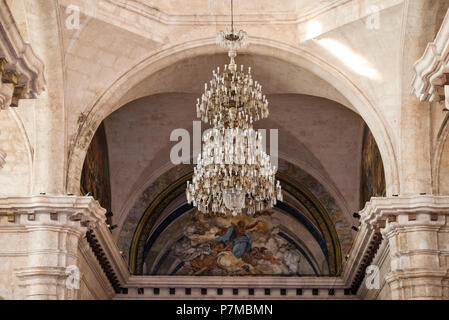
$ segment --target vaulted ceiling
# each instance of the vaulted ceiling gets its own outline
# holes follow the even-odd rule
[[[123,0],[108,0],[110,11],[101,6],[82,9],[82,28],[76,31],[65,30],[63,34],[68,87],[78,87],[78,92],[68,92],[66,102],[74,110],[83,111],[78,123],[97,109],[98,118],[103,118],[108,145],[112,208],[117,229],[112,233],[134,273],[176,270],[175,261],[160,258],[169,254],[168,242],[164,240],[172,232],[182,233],[183,219],[175,214],[192,214],[181,191],[185,183],[177,184],[192,171],[170,163],[170,151],[175,143],[169,140],[173,129],[183,128],[192,133],[193,122],[196,118],[194,104],[201,94],[204,83],[210,80],[212,70],[227,63],[228,58],[224,51],[208,40],[229,23],[229,4],[225,1],[192,1],[185,9],[178,0],[168,1],[133,0],[123,6]],[[376,102],[378,91],[385,85],[384,78],[395,73],[395,66],[375,63],[385,58],[369,47],[385,44],[367,41],[369,46],[359,47],[364,40],[351,38],[354,28],[360,27],[360,16],[321,26],[318,34],[320,39],[307,41],[308,34],[302,28],[309,18],[332,13],[339,1],[283,1],[275,6],[269,1],[236,1],[236,20],[245,27],[256,44],[238,55],[237,63],[252,67],[254,78],[262,84],[270,102],[270,118],[258,123],[255,128],[279,129],[279,159],[290,169],[287,180],[315,198],[324,208],[315,222],[311,210],[291,192],[285,203],[306,220],[296,222],[308,231],[298,236],[303,250],[314,263],[307,265],[322,275],[341,272],[344,257],[350,249],[354,234],[350,229],[354,221],[351,213],[360,210],[362,145],[365,122],[360,115],[360,107],[340,82],[335,81],[334,74],[320,71],[316,65],[292,56],[277,56],[271,47],[263,47],[265,42],[274,41],[303,46],[305,55],[316,53],[320,64],[343,67],[347,76],[358,80],[350,84],[363,87]],[[398,4],[385,5],[385,19],[394,31],[401,24],[392,20],[399,9]],[[389,96],[379,108],[387,108],[397,97]],[[138,15],[142,28],[130,23],[132,14]],[[319,238],[329,247],[334,236],[336,247],[323,250]],[[119,11],[130,18],[119,21],[112,19]],[[173,198],[165,198],[166,190],[179,191]],[[70,141],[77,136],[69,124],[68,133]],[[276,207],[277,215],[287,216],[291,213]],[[329,226],[318,223],[319,218],[329,222]],[[387,121],[395,121],[397,114],[392,114]],[[391,32],[380,38],[387,42]],[[184,54],[183,46],[191,46]],[[396,52],[397,47],[391,47],[390,52]],[[103,97],[114,102],[103,102]],[[274,22],[269,27],[265,21]],[[67,117],[75,117],[75,111]],[[194,46],[197,41],[201,50]],[[168,48],[173,51],[166,55]]]

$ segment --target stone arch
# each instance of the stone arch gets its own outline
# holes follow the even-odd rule
[[[321,227],[330,258],[330,267],[333,273],[338,274],[342,271],[342,252],[347,252],[352,244],[352,234],[349,221],[344,218],[345,214],[329,191],[325,189],[322,184],[308,173],[283,159],[279,159],[279,170],[277,177],[283,184],[285,190],[303,204],[307,203],[314,208],[317,222]],[[192,177],[192,165],[181,165],[172,168],[161,176],[142,193],[130,212],[121,230],[118,240],[118,246],[124,253],[125,257],[129,257],[129,262],[132,272],[139,272],[142,265],[145,243],[153,224],[158,220],[166,206],[177,198],[185,193],[186,181]]]
[[[68,155],[68,162],[66,178],[66,188],[68,192],[79,193],[80,176],[86,152],[93,135],[103,119],[129,101],[122,101],[125,94],[144,79],[161,69],[171,64],[190,57],[207,54],[222,53],[221,49],[216,46],[213,39],[209,38],[190,42],[163,49],[150,56],[139,63],[133,68],[118,78],[116,82],[107,89],[100,98],[81,115],[82,122],[74,139],[70,144]],[[335,88],[345,96],[359,114],[368,125],[376,140],[380,150],[385,167],[387,190],[387,195],[398,193],[400,188],[398,175],[397,158],[390,130],[381,112],[371,103],[369,99],[354,82],[340,71],[313,53],[303,48],[297,48],[280,42],[259,38],[254,38],[245,53],[275,57],[305,69],[333,84]]]
[[[345,218],[348,222],[352,222],[352,213],[345,198],[340,191],[319,160],[303,143],[299,141],[288,132],[282,131],[283,140],[278,143],[281,150],[287,150],[288,147],[297,151],[293,154],[287,154],[286,152],[278,151],[279,158],[284,160],[305,171],[312,176],[329,191],[340,207],[345,214]],[[170,153],[171,145],[168,145],[160,150],[148,164],[140,173],[138,178],[130,189],[126,192],[126,196],[120,207],[115,207],[114,210],[117,220],[115,221],[118,225],[117,232],[114,233],[114,238],[117,239],[123,224],[126,219],[128,214],[140,196],[150,184],[154,183],[158,178],[176,166],[169,160],[167,155]],[[278,124],[269,119],[264,122],[263,128],[278,128]],[[190,163],[193,163],[193,155],[191,154]],[[192,130],[192,127],[186,127],[187,130]]]

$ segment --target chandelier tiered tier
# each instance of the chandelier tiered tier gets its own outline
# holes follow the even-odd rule
[[[217,44],[229,49],[230,64],[224,66],[221,73],[219,67],[213,71],[213,78],[210,82],[205,84],[205,91],[201,98],[197,100],[196,110],[198,118],[214,127],[203,137],[203,147],[193,174],[192,183],[187,182],[186,199],[202,213],[217,214],[226,214],[231,213],[235,216],[242,213],[251,214],[273,207],[278,201],[282,201],[282,193],[280,183],[275,181],[276,168],[271,164],[270,157],[263,149],[262,138],[261,134],[253,129],[253,122],[268,117],[268,101],[262,91],[262,86],[252,79],[250,66],[246,74],[243,65],[239,67],[235,62],[238,49],[243,48],[247,45],[248,35],[243,31],[235,32],[233,21],[233,6],[231,1],[232,26],[230,31],[220,32],[217,38]]]

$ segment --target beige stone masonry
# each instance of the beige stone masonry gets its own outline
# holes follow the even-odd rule
[[[0,198],[0,256],[2,260],[0,282],[0,297],[10,299],[75,299],[77,295],[76,289],[70,288],[66,285],[67,278],[70,274],[69,268],[73,266],[78,268],[78,249],[80,238],[82,238],[90,224],[97,225],[103,223],[105,210],[100,207],[97,201],[90,197],[60,196],[36,196],[32,197]]]
[[[390,286],[392,299],[449,299],[449,200],[448,196],[432,196],[423,195],[419,196],[407,196],[387,198],[372,198],[365,208],[361,213],[361,223],[369,227],[380,226],[387,245],[384,249],[389,251],[390,268],[384,279]]]
[[[5,151],[4,153],[4,151],[0,150],[0,169],[3,168],[4,164],[6,163],[6,159],[7,155]]]

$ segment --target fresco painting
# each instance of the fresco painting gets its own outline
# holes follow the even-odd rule
[[[362,209],[368,201],[373,197],[381,197],[386,195],[386,188],[384,168],[380,152],[373,136],[367,125],[365,125],[363,137],[362,151],[361,178],[361,193],[360,197],[361,207]]]
[[[86,194],[90,192],[95,199],[99,201],[100,205],[104,208],[109,211],[111,210],[111,190],[110,186],[109,163],[107,142],[104,124],[102,123],[99,127],[93,138],[87,153],[82,172],[81,181],[81,193]]]
[[[281,230],[275,219],[271,218],[272,214],[269,210],[252,216],[228,217],[193,215],[190,223],[185,226],[182,238],[175,242],[169,253],[178,260],[178,265],[183,266],[176,271],[176,275],[204,275],[215,276],[238,275],[299,275],[301,254],[295,247],[279,234]]]

